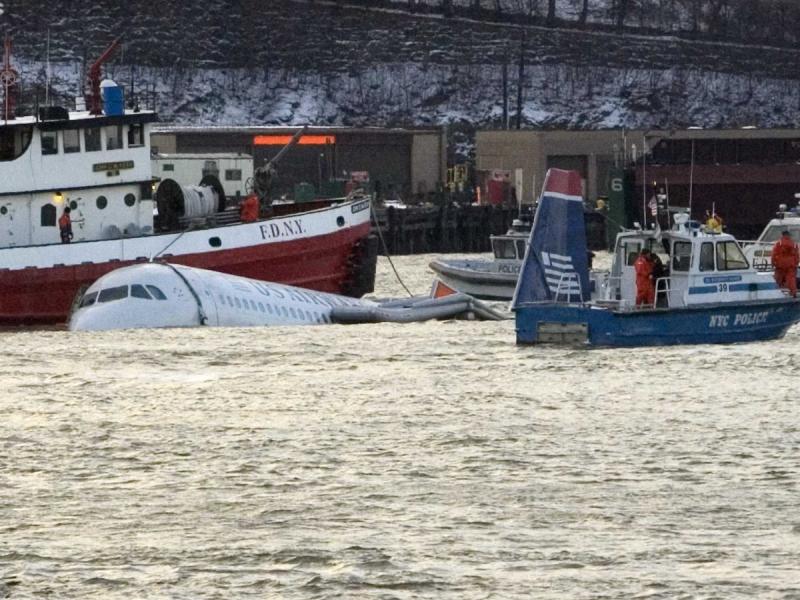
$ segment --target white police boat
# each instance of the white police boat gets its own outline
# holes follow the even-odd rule
[[[617,237],[611,271],[588,271],[580,176],[577,172],[550,169],[535,218],[528,249],[512,302],[516,325],[517,344],[548,342],[580,343],[592,346],[638,346],[707,343],[731,343],[779,338],[800,319],[800,302],[779,288],[769,273],[760,272],[749,263],[737,241],[729,234],[708,232],[686,214],[677,214],[673,228],[668,231],[639,229],[620,233]],[[633,264],[644,246],[665,257],[666,273],[655,282],[656,293],[653,305],[635,306],[636,278]]]
[[[490,260],[478,258],[454,259],[437,258],[429,263],[429,267],[436,275],[445,284],[473,297],[484,300],[502,300],[507,301],[512,298],[525,253],[527,242],[530,234],[531,222],[531,215],[522,215],[514,220],[508,231],[502,235],[490,235],[490,241],[494,257]]]
[[[772,248],[784,231],[788,231],[795,242],[800,241],[800,205],[790,208],[785,204],[781,204],[776,212],[775,217],[769,221],[759,236],[757,240],[750,242],[743,242],[743,249],[746,257],[757,270],[770,271],[774,270],[771,261]],[[797,271],[800,275],[800,267]]]

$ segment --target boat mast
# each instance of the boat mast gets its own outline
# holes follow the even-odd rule
[[[15,116],[15,101],[14,94],[18,78],[18,72],[12,68],[10,62],[12,42],[10,37],[6,34],[4,42],[4,53],[3,68],[0,72],[0,84],[2,84],[4,92],[3,111],[3,117],[6,124],[10,120],[14,120]]]

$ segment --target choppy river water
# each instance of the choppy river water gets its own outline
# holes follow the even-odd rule
[[[796,376],[800,363],[800,327],[780,341],[741,345],[615,350],[515,347],[513,321],[484,323],[458,321],[402,325],[392,324],[255,329],[202,329],[69,334],[65,331],[5,331],[0,337],[0,597],[19,598],[545,598],[800,598],[800,407]],[[393,259],[406,284],[416,293],[425,292],[431,280],[427,255]],[[380,260],[378,297],[403,295],[386,261]]]

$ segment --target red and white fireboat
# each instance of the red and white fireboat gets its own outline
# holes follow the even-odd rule
[[[6,38],[3,68],[0,77],[4,99],[0,119],[0,325],[27,324],[58,324],[66,321],[76,295],[105,273],[125,265],[161,258],[180,264],[357,297],[374,289],[376,246],[370,238],[370,202],[368,197],[269,207],[270,217],[243,224],[235,208],[226,210],[224,192],[215,177],[206,177],[199,186],[182,187],[172,180],[163,180],[156,190],[151,173],[150,126],[158,119],[155,112],[124,105],[122,89],[109,80],[100,81],[100,67],[117,45],[115,41],[91,67],[88,74],[86,94],[75,111],[53,106],[42,107],[35,116],[15,115],[17,75],[10,63],[10,41]],[[73,236],[70,243],[61,243],[59,220],[69,206]]]

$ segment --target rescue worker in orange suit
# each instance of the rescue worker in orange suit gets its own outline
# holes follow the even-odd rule
[[[652,305],[654,301],[655,292],[653,280],[653,268],[654,264],[649,255],[649,250],[643,247],[639,256],[634,263],[634,267],[636,276],[636,307],[645,304]]]
[[[70,243],[73,237],[70,214],[71,210],[69,206],[66,206],[58,222],[61,240],[62,243]]]
[[[259,200],[257,194],[249,194],[241,203],[239,208],[240,214],[240,220],[244,223],[248,223],[257,221],[259,217]]]
[[[796,270],[800,261],[800,252],[797,245],[793,240],[789,231],[783,231],[781,237],[774,245],[771,254],[771,262],[774,268],[774,277],[779,287],[784,288],[789,290],[793,297],[797,297]]]

